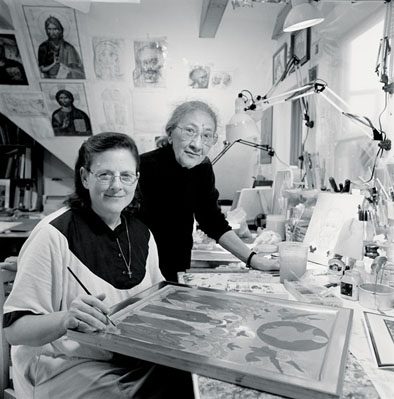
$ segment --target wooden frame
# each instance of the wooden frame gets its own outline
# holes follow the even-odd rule
[[[284,43],[279,49],[273,56],[272,62],[273,68],[273,84],[275,84],[278,82],[285,70],[287,62],[287,43]]]
[[[364,312],[364,321],[367,335],[370,346],[378,367],[381,368],[394,368],[394,317],[387,316],[382,314],[377,314],[370,312]]]
[[[294,32],[291,36],[291,55],[297,57],[300,61],[300,65],[304,65],[310,58],[311,28],[309,28],[301,30]]]
[[[144,293],[142,297],[131,298],[117,305],[111,315],[117,326],[115,330],[98,333],[82,333],[68,330],[68,336],[76,341],[130,356],[253,388],[293,398],[339,398],[342,389],[352,316],[352,309],[326,307],[255,295],[192,287],[175,283],[163,282]]]
[[[0,209],[5,209],[9,208],[10,200],[10,180],[8,179],[0,179]]]

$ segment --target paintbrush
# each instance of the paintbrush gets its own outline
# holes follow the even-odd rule
[[[68,267],[67,268],[72,275],[76,280],[82,288],[88,295],[92,295],[82,282],[80,280],[71,269],[72,268]],[[116,327],[115,323],[111,320],[109,316],[103,313],[107,319],[112,325]],[[100,311],[101,313],[101,310]]]

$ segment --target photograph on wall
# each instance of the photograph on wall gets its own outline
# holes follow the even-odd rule
[[[135,87],[166,87],[164,72],[165,72],[165,63],[167,56],[167,47],[165,39],[158,39],[156,40],[138,40],[134,41],[134,46],[135,68],[133,71],[133,79]]]
[[[233,73],[228,71],[219,71],[215,70],[211,72],[210,83],[210,87],[213,88],[224,89],[228,88],[232,85],[233,79]]]
[[[15,36],[16,35],[10,34],[0,34],[0,85],[28,85],[28,83],[25,71],[20,54]]]
[[[123,80],[125,75],[124,68],[125,63],[122,59],[125,53],[125,41],[122,39],[93,37],[92,41],[93,51],[94,70],[97,79],[108,81],[118,80]]]
[[[30,36],[34,53],[41,77],[47,79],[85,79],[85,73],[81,53],[81,49],[75,12],[72,8],[62,7],[23,6],[24,15]]]
[[[189,74],[189,81],[188,83],[189,87],[196,89],[207,89],[209,85],[211,70],[210,66],[204,65],[194,65],[190,67]]]
[[[2,93],[3,103],[7,114],[9,115],[25,117],[40,116],[46,117],[48,114],[46,107],[45,100],[42,92],[21,92],[12,92]]]
[[[285,42],[273,56],[272,62],[273,70],[273,84],[274,84],[278,83],[284,72],[286,67],[287,59],[287,45]]]
[[[84,85],[79,83],[61,84],[51,83],[41,83],[40,85],[46,99],[51,121],[55,136],[88,136],[92,135],[92,129],[88,109]]]
[[[291,55],[297,57],[301,65],[305,64],[310,58],[311,29],[309,28],[301,30],[294,32],[291,36]]]

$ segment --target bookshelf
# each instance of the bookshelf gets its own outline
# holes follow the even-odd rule
[[[42,211],[43,184],[43,158],[44,148],[30,136],[16,125],[4,115],[0,113],[0,211],[10,211],[18,209],[24,211]]]

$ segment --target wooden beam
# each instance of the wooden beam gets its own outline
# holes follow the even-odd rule
[[[200,23],[199,38],[214,38],[229,0],[204,0],[203,2]]]

